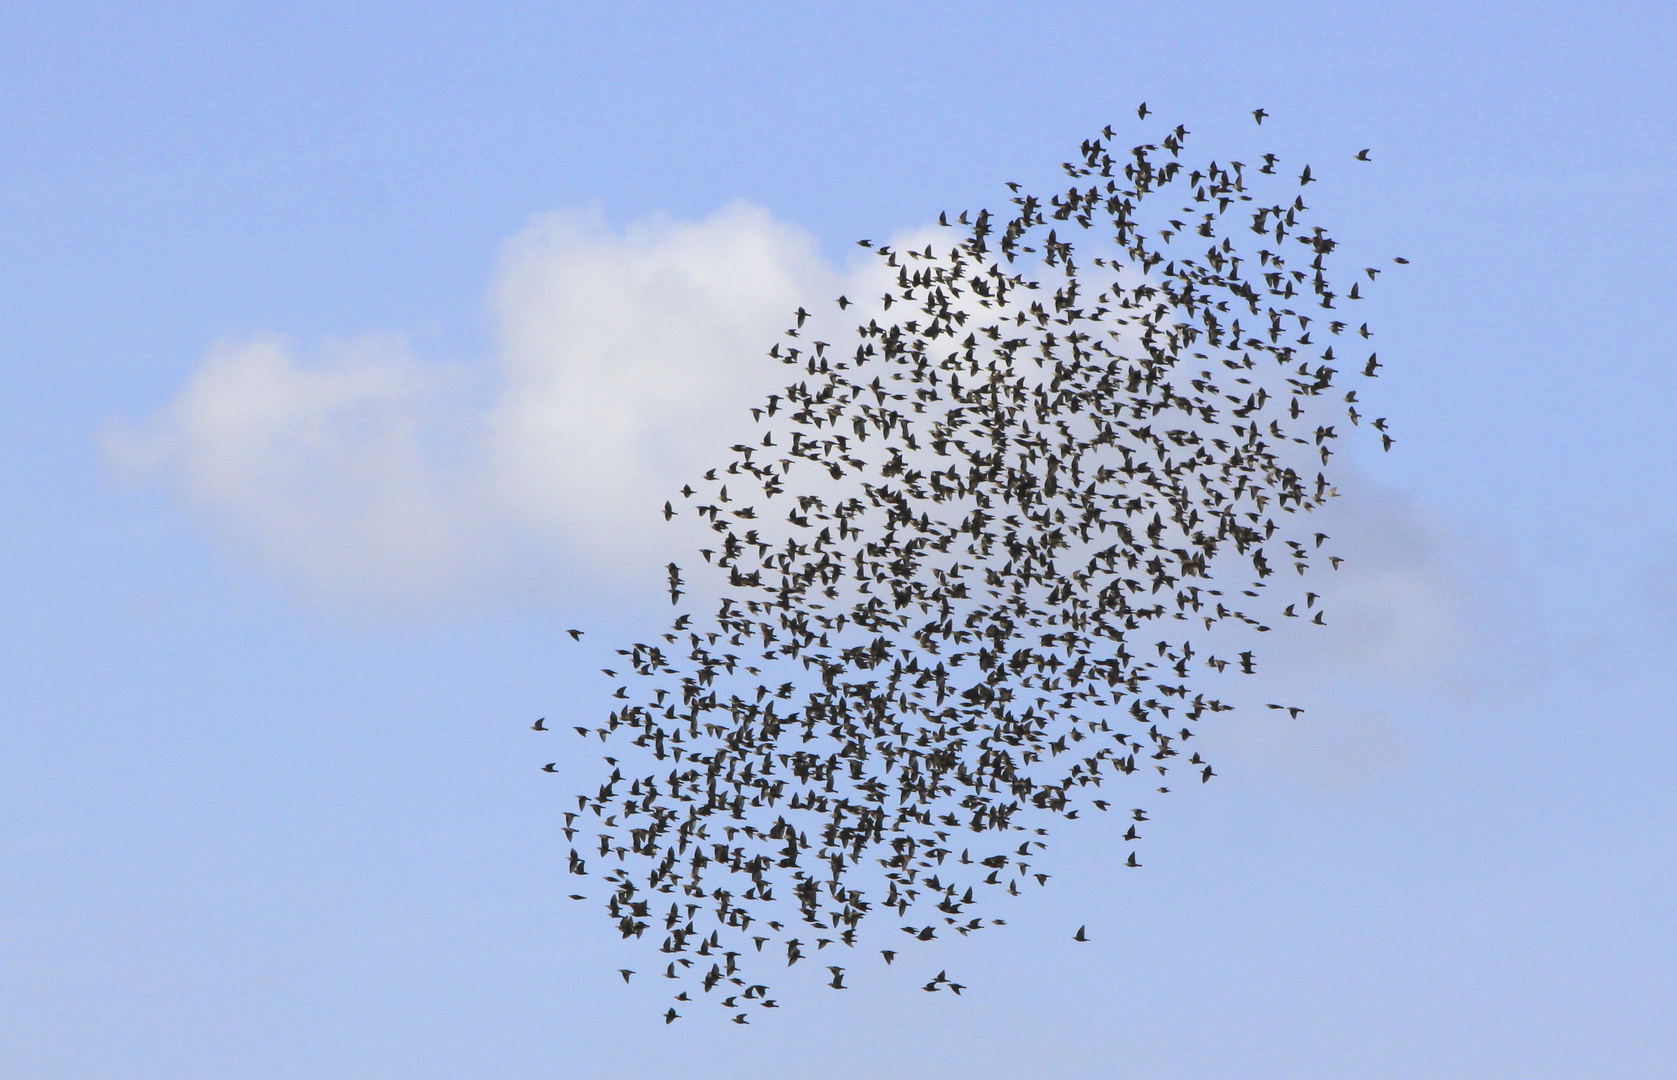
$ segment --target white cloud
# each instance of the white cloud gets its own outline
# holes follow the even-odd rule
[[[666,526],[658,510],[680,487],[753,431],[748,409],[794,374],[763,355],[801,303],[818,312],[804,334],[843,342],[848,327],[873,315],[867,303],[837,314],[831,298],[879,296],[876,259],[847,274],[824,262],[810,236],[757,208],[735,203],[698,222],[645,219],[619,234],[588,213],[541,216],[507,243],[488,295],[497,330],[489,355],[472,364],[443,364],[415,357],[401,339],[387,336],[326,343],[306,354],[273,334],[220,343],[170,403],[144,425],[107,431],[106,449],[126,471],[160,479],[211,517],[224,535],[318,597],[423,603],[501,586],[573,586],[578,577],[637,576],[696,547],[690,516]],[[1358,482],[1320,518],[1347,566],[1327,579],[1333,630],[1265,635],[1266,655],[1305,678],[1329,659],[1334,670],[1429,674],[1461,643],[1462,583],[1440,557],[1438,539],[1397,496]],[[901,238],[899,245],[936,242],[934,229]]]
[[[1522,655],[1530,650],[1516,605],[1497,588],[1505,573],[1466,530],[1436,519],[1405,494],[1369,480],[1346,462],[1337,473],[1342,495],[1308,520],[1331,538],[1321,549],[1345,557],[1340,570],[1330,570],[1325,561],[1309,577],[1272,577],[1270,604],[1285,605],[1308,589],[1321,595],[1315,607],[1325,610],[1326,626],[1313,625],[1302,601],[1295,608],[1306,617],[1272,619],[1273,632],[1236,634],[1241,647],[1257,651],[1259,675],[1250,682],[1230,678],[1224,698],[1243,707],[1208,737],[1223,771],[1339,787],[1355,786],[1385,772],[1424,764],[1444,725],[1476,724],[1487,698],[1505,699],[1536,677]],[[1266,708],[1269,702],[1302,707],[1300,714]],[[1417,712],[1432,717],[1424,727],[1414,725]]]
[[[1294,715],[1287,712],[1253,708],[1221,734],[1220,749],[1228,751],[1229,770],[1281,780],[1314,782],[1335,788],[1354,788],[1384,773],[1402,769],[1414,763],[1418,753],[1410,736],[1385,710],[1327,705]]]
[[[353,582],[374,592],[426,586],[440,567],[460,561],[465,543],[436,448],[461,380],[458,372],[415,362],[398,339],[378,338],[326,343],[315,364],[300,364],[293,349],[278,337],[266,335],[216,345],[187,385],[144,432],[120,429],[107,433],[107,449],[129,470],[164,472],[191,501],[207,507],[269,560],[315,581]]]
[[[1323,593],[1331,626],[1325,633],[1306,625],[1289,636],[1288,647],[1303,649],[1301,674],[1324,659],[1332,659],[1335,672],[1361,672],[1379,679],[1433,678],[1457,662],[1467,641],[1471,602],[1469,585],[1451,556],[1460,552],[1442,528],[1427,521],[1408,496],[1365,480],[1348,466],[1341,466],[1341,496],[1313,515],[1313,524],[1332,538],[1330,549],[1347,559],[1338,571],[1325,570],[1307,586]]]
[[[595,573],[639,570],[660,547],[659,509],[681,483],[742,435],[748,408],[784,380],[764,352],[801,302],[838,295],[839,275],[821,259],[810,236],[749,205],[734,204],[697,223],[650,219],[617,234],[589,214],[554,214],[539,218],[507,244],[490,295],[499,330],[492,355],[476,364],[450,366],[416,359],[398,338],[326,343],[310,358],[271,334],[218,344],[172,402],[144,426],[107,431],[107,451],[127,471],[159,477],[214,517],[225,533],[316,594],[421,602],[541,567],[549,577],[565,566]]]
[[[717,460],[719,450],[745,436],[746,409],[785,381],[779,366],[763,355],[798,306],[820,291],[836,290],[834,273],[822,262],[810,238],[755,209],[737,204],[700,223],[647,222],[618,238],[574,214],[540,219],[510,244],[494,295],[502,333],[496,363],[501,381],[499,396],[484,421],[496,495],[532,530],[607,555],[643,534],[660,506],[700,462]]]

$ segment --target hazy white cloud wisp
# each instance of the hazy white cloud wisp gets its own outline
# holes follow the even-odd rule
[[[659,509],[687,481],[727,456],[728,445],[756,437],[748,409],[801,373],[764,356],[801,303],[816,312],[804,336],[842,335],[869,315],[884,283],[876,259],[844,272],[824,261],[810,235],[738,202],[696,222],[651,217],[618,232],[586,212],[541,215],[506,244],[488,293],[496,331],[488,355],[472,363],[444,364],[417,357],[398,336],[328,342],[306,353],[273,334],[219,343],[169,404],[142,425],[107,430],[106,450],[128,472],[161,480],[215,521],[222,534],[318,598],[406,604],[507,589],[568,590],[581,578],[638,577],[699,547],[691,514],[666,525]],[[1441,561],[1436,541],[1404,500],[1365,483],[1322,515],[1348,563],[1332,580],[1334,630],[1265,642],[1281,668],[1351,670],[1429,676],[1461,645],[1461,583]],[[842,292],[861,302],[842,315],[831,301]],[[901,239],[930,244],[937,229]]]
[[[499,328],[491,355],[475,364],[446,365],[415,358],[399,338],[375,337],[326,344],[309,357],[273,334],[219,343],[170,403],[144,425],[107,430],[106,451],[124,471],[160,478],[215,520],[224,533],[315,594],[403,602],[432,600],[518,572],[632,572],[670,540],[657,511],[694,469],[740,438],[748,407],[777,386],[782,373],[762,354],[799,305],[840,286],[809,236],[757,208],[736,203],[698,222],[647,219],[618,234],[589,213],[552,214],[536,219],[506,246],[489,298]]]

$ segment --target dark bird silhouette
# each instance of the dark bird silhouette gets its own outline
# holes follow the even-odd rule
[[[573,640],[579,641],[583,635],[583,631],[575,629],[571,629],[566,632],[571,636]]]
[[[1257,124],[1261,126],[1262,122],[1269,115],[1263,108],[1259,108],[1252,111],[1252,115]]]
[[[1366,162],[1371,160],[1369,155],[1370,153],[1369,149],[1366,148],[1359,151],[1355,157],[1357,160]]]
[[[538,719],[535,723],[531,725],[531,730],[538,731],[545,731],[550,730],[544,725],[545,717]]]
[[[1080,926],[1074,937],[1074,941],[1084,942],[1088,941],[1086,934],[1086,927]]]

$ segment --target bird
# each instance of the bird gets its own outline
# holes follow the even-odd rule
[[[557,771],[557,762],[550,762],[542,767],[542,771],[553,773]]]
[[[1205,635],[1224,628],[1262,635],[1278,617],[1325,626],[1325,589],[1282,595],[1275,582],[1341,566],[1309,516],[1340,496],[1332,458],[1346,438],[1390,440],[1387,419],[1364,425],[1354,393],[1332,393],[1355,362],[1333,357],[1362,293],[1336,284],[1335,240],[1315,224],[1297,189],[1319,179],[1305,166],[1295,187],[1267,152],[1256,170],[1227,157],[1194,158],[1185,124],[1154,142],[1120,150],[1109,125],[1065,163],[1074,186],[1046,197],[1008,180],[1002,209],[944,210],[935,245],[860,243],[882,282],[867,322],[826,343],[803,339],[811,312],[796,306],[768,358],[794,370],[747,412],[731,450],[690,462],[681,494],[707,528],[699,560],[666,565],[670,617],[620,643],[615,692],[581,733],[613,744],[600,774],[579,780],[565,839],[594,817],[598,854],[570,851],[570,873],[602,877],[593,899],[618,935],[667,957],[665,977],[723,990],[724,1001],[778,1008],[754,973],[783,949],[790,969],[812,949],[856,945],[869,917],[892,917],[915,944],[1004,925],[986,906],[1030,879],[1051,825],[1125,802],[1112,789],[1130,782],[1167,796],[1187,772],[1216,776],[1202,752],[1178,753],[1198,728],[1231,710],[1229,684],[1258,672],[1259,647],[1217,657]],[[1132,844],[1148,811],[1112,819]],[[963,992],[942,973],[922,989]],[[834,964],[828,986],[850,989]]]
[[[631,970],[627,969],[619,969],[619,972],[624,982],[627,983],[630,981],[630,977],[635,973]]]
[[[1355,157],[1356,160],[1366,162],[1371,160],[1369,155],[1370,153],[1369,149],[1364,148],[1358,152]]]
[[[579,642],[582,637],[584,632],[577,629],[570,629],[566,631],[574,640]]]
[[[1148,105],[1144,102],[1142,102],[1137,109],[1138,119],[1145,119],[1149,112]]]
[[[531,730],[538,731],[545,731],[550,730],[544,726],[545,717],[543,717],[534,722],[531,726]]]
[[[666,1024],[673,1023],[674,1020],[680,1017],[680,1015],[672,1006],[666,1013],[664,1018]]]

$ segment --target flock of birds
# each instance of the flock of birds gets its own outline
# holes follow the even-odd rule
[[[679,613],[662,635],[617,651],[626,673],[609,716],[576,732],[614,744],[603,781],[564,815],[571,873],[601,881],[604,909],[623,937],[655,942],[679,1006],[709,997],[747,1024],[751,1007],[775,1008],[769,985],[752,974],[766,960],[824,968],[840,990],[866,916],[887,916],[902,936],[877,954],[1005,922],[985,915],[987,898],[1049,877],[1037,869],[1049,821],[1091,809],[1119,814],[1133,842],[1147,809],[1114,804],[1114,787],[1167,792],[1174,768],[1204,783],[1216,773],[1188,744],[1201,717],[1230,709],[1202,685],[1226,670],[1255,671],[1249,637],[1276,615],[1325,622],[1316,592],[1266,602],[1271,577],[1300,582],[1327,539],[1305,517],[1337,494],[1326,474],[1336,428],[1315,418],[1324,400],[1358,424],[1356,391],[1338,393],[1335,377],[1348,361],[1372,377],[1379,361],[1337,355],[1370,332],[1345,310],[1380,271],[1339,290],[1326,270],[1337,243],[1307,221],[1302,192],[1260,199],[1259,188],[1291,182],[1267,153],[1261,166],[1181,163],[1187,131],[1179,125],[1157,142],[1114,154],[1112,128],[1083,144],[1066,190],[1041,199],[1010,183],[1012,211],[940,217],[939,240],[918,249],[871,245],[887,288],[882,296],[835,304],[855,335],[843,346],[813,337],[823,323],[804,309],[768,355],[797,370],[796,381],[753,411],[760,432],[663,511],[697,514],[714,537],[698,565],[715,610]],[[672,562],[667,585],[675,606],[697,586]],[[1212,634],[1229,627],[1235,643],[1220,658]],[[924,990],[962,992],[943,971]]]

